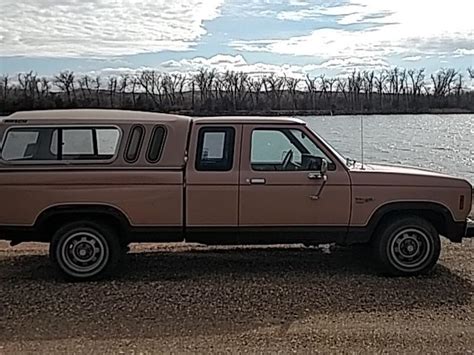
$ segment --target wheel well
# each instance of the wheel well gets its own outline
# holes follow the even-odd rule
[[[64,224],[82,220],[93,221],[106,224],[115,230],[122,240],[126,240],[130,226],[128,221],[122,212],[112,207],[104,206],[57,206],[49,209],[43,212],[38,218],[35,224],[35,228],[39,233],[43,241],[49,242],[51,239],[53,234]]]
[[[447,222],[445,213],[437,210],[429,209],[402,209],[400,210],[391,210],[385,213],[381,216],[376,224],[373,229],[372,236],[378,228],[388,221],[394,219],[409,216],[414,216],[422,218],[429,222],[434,226],[438,233],[442,235],[446,235],[447,231]]]

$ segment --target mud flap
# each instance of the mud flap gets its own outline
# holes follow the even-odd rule
[[[468,220],[467,224],[466,233],[465,237],[468,238],[474,238],[474,221],[472,220]]]

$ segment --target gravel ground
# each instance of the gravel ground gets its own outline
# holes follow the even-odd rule
[[[460,245],[443,241],[442,258],[431,275],[414,278],[387,278],[377,274],[362,248],[338,248],[329,253],[318,248],[282,247],[253,248],[207,247],[192,245],[134,246],[114,280],[88,283],[65,283],[58,279],[49,263],[45,248],[32,244],[11,248],[0,245],[0,353],[33,352],[89,353],[224,352],[405,352],[472,353],[474,346],[473,297],[474,267],[474,240],[469,240]]]

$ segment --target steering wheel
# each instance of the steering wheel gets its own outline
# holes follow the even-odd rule
[[[293,154],[293,150],[290,149],[285,155],[282,162],[282,170],[287,170],[287,168],[291,162],[293,158],[294,152]]]

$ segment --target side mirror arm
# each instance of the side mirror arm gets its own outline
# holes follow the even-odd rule
[[[327,182],[327,175],[323,175],[320,173],[310,173],[308,176],[308,178],[313,179],[318,178],[316,179],[321,179],[323,180],[321,185],[320,186],[320,187],[316,194],[311,195],[310,198],[313,200],[319,200],[323,190]],[[318,177],[310,177],[311,174],[318,174]]]

